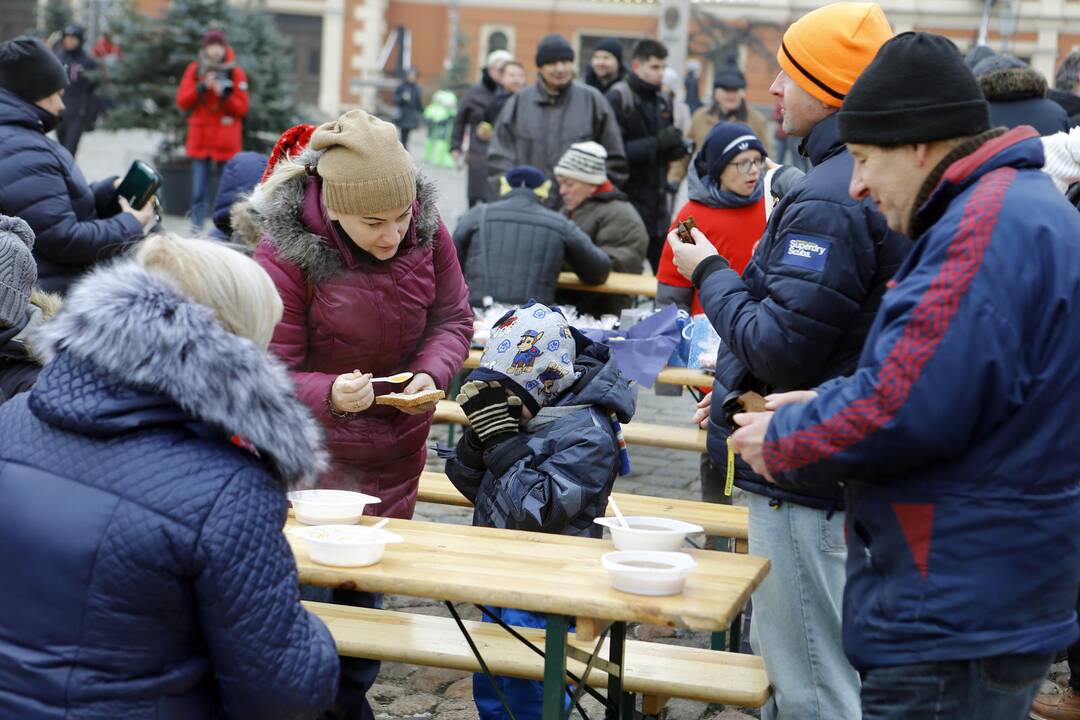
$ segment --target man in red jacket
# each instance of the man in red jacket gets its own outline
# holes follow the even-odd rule
[[[176,96],[178,108],[188,113],[187,155],[192,161],[192,203],[190,211],[193,232],[197,232],[206,220],[209,206],[208,198],[212,163],[216,161],[219,167],[242,149],[242,121],[249,109],[249,98],[246,72],[235,63],[235,53],[229,45],[223,30],[211,29],[204,36],[202,49],[197,60],[187,66]]]

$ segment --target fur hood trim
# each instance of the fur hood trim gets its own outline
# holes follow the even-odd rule
[[[305,194],[309,178],[306,174],[299,174],[277,190],[273,197],[269,197],[258,187],[251,197],[251,206],[268,241],[282,258],[296,265],[310,282],[316,284],[341,274],[345,269],[338,250],[326,239],[308,229],[301,220]],[[417,195],[413,223],[417,246],[432,244],[439,229],[440,221],[436,205],[436,187],[420,171],[416,170]],[[294,158],[293,162],[303,165],[317,165],[322,152],[307,148]]]
[[[1046,79],[1036,70],[1026,67],[1013,67],[987,73],[978,78],[979,85],[986,99],[990,101],[1019,99],[1031,97],[1043,97],[1047,95],[1048,87]]]
[[[60,351],[66,352],[115,377],[166,395],[192,417],[250,441],[272,467],[278,480],[287,488],[312,485],[326,465],[321,429],[295,395],[287,372],[280,363],[249,340],[230,333],[215,319],[213,311],[191,299],[161,277],[155,276],[133,262],[124,260],[91,272],[71,289],[59,314],[34,333],[35,348],[45,362],[51,362]]]

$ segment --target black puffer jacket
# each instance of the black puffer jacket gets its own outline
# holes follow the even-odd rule
[[[607,280],[612,261],[569,219],[542,206],[538,197],[526,187],[512,190],[500,201],[476,207],[461,218],[453,236],[458,255],[470,292],[470,302],[475,307],[483,305],[487,296],[496,302],[517,305],[532,299],[543,304],[553,304],[559,271],[565,262],[588,284],[599,284]]]
[[[143,229],[132,214],[119,212],[112,177],[89,186],[69,151],[46,135],[56,117],[0,87],[0,214],[21,217],[32,227],[36,237],[33,253],[38,265],[39,286],[46,291],[63,293],[72,282],[95,263],[120,253],[142,237]]]

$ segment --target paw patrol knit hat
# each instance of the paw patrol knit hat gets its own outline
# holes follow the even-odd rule
[[[468,379],[497,380],[522,399],[523,404],[535,415],[543,407],[551,403],[577,380],[574,368],[577,346],[568,322],[560,310],[532,302],[509,312],[493,325],[490,338],[482,356],[479,367],[470,374]]]

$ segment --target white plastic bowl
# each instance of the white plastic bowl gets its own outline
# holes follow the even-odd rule
[[[686,535],[705,532],[701,526],[674,519],[655,517],[625,516],[629,528],[624,528],[616,517],[595,518],[594,522],[609,529],[614,544],[617,550],[635,550],[676,551],[681,547]]]
[[[312,561],[321,564],[340,567],[359,567],[371,565],[380,561],[386,545],[403,542],[402,536],[380,529],[373,530],[368,526],[348,525],[323,525],[312,527],[291,529],[293,534],[306,540],[309,555]]]
[[[379,503],[381,499],[362,493],[342,490],[322,489],[289,492],[287,496],[292,503],[296,520],[301,523],[309,525],[342,524],[356,524],[363,515],[366,505]]]
[[[697,564],[688,554],[677,552],[641,551],[616,551],[601,556],[601,563],[608,572],[612,587],[623,592],[641,595],[657,596],[674,595],[683,592],[688,575]]]

